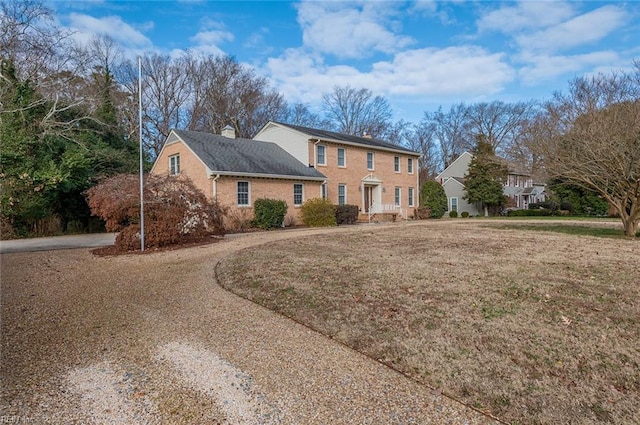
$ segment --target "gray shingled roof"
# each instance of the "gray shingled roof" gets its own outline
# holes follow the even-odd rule
[[[274,123],[291,128],[306,134],[315,138],[334,140],[374,147],[402,151],[419,155],[419,153],[403,147],[379,139],[355,136],[329,131],[294,125],[278,122],[274,122]]]
[[[181,130],[173,130],[176,135],[215,173],[230,175],[237,173],[241,175],[252,174],[271,176],[289,176],[293,178],[322,179],[327,178],[316,169],[303,164],[277,145],[273,143],[240,138],[229,138],[214,134]]]

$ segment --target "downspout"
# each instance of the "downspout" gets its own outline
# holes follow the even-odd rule
[[[213,180],[213,199],[217,204],[217,184],[219,177],[220,179],[220,174],[217,174]]]
[[[320,139],[316,139],[316,141],[313,146],[313,154],[314,156],[313,167],[317,169],[317,144],[320,143]]]

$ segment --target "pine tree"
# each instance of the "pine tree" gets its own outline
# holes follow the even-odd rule
[[[490,143],[480,136],[477,140],[473,158],[470,163],[468,171],[465,177],[465,183],[466,195],[462,198],[471,203],[481,203],[483,207],[485,216],[489,216],[489,209],[495,209],[505,204],[505,198],[503,192],[503,183],[507,176],[507,168],[496,156]]]

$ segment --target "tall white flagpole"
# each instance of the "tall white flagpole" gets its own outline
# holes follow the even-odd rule
[[[144,215],[143,176],[143,153],[142,130],[142,59],[139,55],[138,60],[138,79],[139,101],[139,139],[140,183],[140,233],[141,251],[145,251],[145,236]]]

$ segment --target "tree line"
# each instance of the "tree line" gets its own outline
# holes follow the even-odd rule
[[[487,143],[495,154],[516,163],[541,180],[552,177],[598,193],[634,220],[637,229],[639,148],[632,132],[636,127],[640,68],[618,74],[579,78],[570,82],[568,93],[557,93],[548,101],[458,103],[447,110],[425,112],[420,122],[393,121],[393,109],[387,100],[366,88],[337,86],[323,96],[321,111],[317,114],[306,103],[290,103],[263,77],[231,56],[201,55],[188,51],[178,57],[155,53],[144,55],[142,93],[138,93],[138,63],[125,58],[122,47],[108,37],[97,37],[85,45],[75,45],[71,34],[57,25],[51,11],[39,0],[16,2],[1,0],[0,5],[0,140],[2,153],[0,162],[2,226],[23,233],[35,232],[37,226],[46,227],[48,217],[56,217],[61,223],[48,223],[68,230],[70,225],[85,229],[90,223],[84,192],[105,176],[137,170],[138,132],[138,97],[142,97],[143,111],[142,143],[147,165],[156,158],[171,128],[218,133],[227,124],[233,125],[239,137],[251,138],[269,120],[326,129],[354,135],[367,134],[420,152],[421,181],[430,180],[466,150],[473,151],[479,139]],[[625,165],[582,169],[572,166],[578,155],[600,155],[612,164],[621,164],[613,155],[620,151]],[[618,188],[601,188],[609,178],[619,180],[626,179]],[[595,127],[603,122],[613,139],[598,135]],[[629,135],[608,121],[620,124],[619,120],[633,120],[620,127],[632,131]],[[587,147],[587,142],[611,147],[603,151]],[[620,190],[628,192],[624,202]]]

